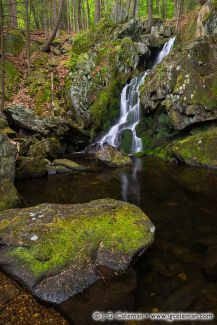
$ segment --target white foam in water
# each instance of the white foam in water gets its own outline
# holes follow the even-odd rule
[[[119,147],[120,143],[120,137],[121,131],[126,129],[131,130],[133,138],[131,153],[134,153],[142,151],[142,140],[138,137],[136,132],[136,128],[140,121],[140,107],[139,90],[140,86],[144,83],[148,72],[146,72],[132,79],[131,82],[124,87],[121,94],[120,117],[116,124],[112,126],[108,133],[104,136],[101,139],[98,143],[102,145],[107,144],[115,147]],[[158,55],[154,64],[154,67],[161,62],[169,53],[174,45],[175,37],[169,40],[164,46]]]

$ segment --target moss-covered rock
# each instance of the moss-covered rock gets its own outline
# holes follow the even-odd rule
[[[187,164],[187,165],[205,167],[217,168],[217,130],[216,128],[209,130],[204,132],[189,136],[181,140],[176,141],[172,144],[171,148],[171,152],[176,156],[178,160]]]
[[[199,39],[188,43],[177,46],[170,56],[152,70],[148,76],[140,90],[141,102],[144,114],[147,115],[160,109],[167,112],[176,130],[181,130],[192,124],[217,119],[217,97],[216,88],[217,84],[216,73],[217,62],[216,41],[213,37],[209,37],[203,39]]]
[[[100,278],[98,267],[100,270],[100,274],[106,276],[104,270],[109,269],[111,273],[120,270],[127,270],[135,254],[143,252],[152,243],[154,235],[154,226],[143,212],[137,207],[127,203],[108,199],[95,201],[86,204],[66,205],[44,204],[32,208],[11,210],[0,214],[0,234],[2,246],[0,253],[0,261],[2,269],[14,276],[27,286],[37,297],[46,301],[59,303],[82,291]]]
[[[16,178],[19,179],[25,179],[37,177],[42,177],[47,175],[48,171],[48,166],[50,163],[48,160],[40,157],[33,158],[20,156],[18,159],[16,169]]]
[[[20,31],[22,30],[14,29],[9,29],[11,30],[7,30],[5,34],[4,32],[4,40],[5,52],[10,54],[17,57],[24,48],[26,41],[24,32]]]
[[[12,182],[10,179],[4,178],[6,179],[0,179],[0,211],[12,208],[19,206],[20,202],[20,200],[17,191]]]
[[[36,158],[39,157],[43,158],[54,159],[60,157],[62,150],[60,142],[57,138],[46,138],[42,140],[35,143],[36,144],[31,145],[27,153],[27,156]]]
[[[6,134],[2,134],[0,131],[0,179],[5,178],[9,179],[13,181],[14,177],[15,169],[15,162],[17,154],[17,148],[15,143],[14,143],[10,140],[9,139]]]
[[[12,96],[14,93],[15,89],[18,85],[20,78],[21,75],[17,68],[13,63],[8,60],[5,60],[5,96],[6,100],[9,100]],[[0,76],[0,83],[1,81],[1,74]],[[1,67],[1,62],[0,64],[0,69]]]
[[[98,161],[103,163],[110,167],[122,167],[133,164],[129,156],[125,154],[122,153],[116,149],[111,146],[107,145],[104,146],[96,152],[96,158]]]
[[[57,167],[57,166],[61,166],[67,168],[69,170],[82,170],[86,168],[78,164],[71,160],[67,159],[56,159],[53,161],[53,165]]]
[[[130,154],[131,152],[132,147],[133,143],[133,137],[132,130],[128,129],[124,129],[123,131],[122,129],[120,136],[121,138],[120,143],[121,143],[120,147],[121,151],[127,154]]]

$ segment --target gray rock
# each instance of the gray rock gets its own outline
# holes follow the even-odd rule
[[[121,39],[126,37],[130,37],[133,41],[139,41],[144,27],[143,22],[139,19],[130,19],[127,23],[117,26],[117,27],[114,31],[112,37],[113,40]]]
[[[1,239],[0,262],[2,269],[26,285],[34,295],[43,300],[59,304],[87,288],[100,279],[100,274],[103,278],[115,276],[116,272],[127,270],[133,259],[141,255],[153,241],[155,228],[146,215],[136,206],[115,200],[105,199],[82,204],[70,205],[44,204],[32,208],[3,211],[0,216],[0,235]]]
[[[116,149],[111,146],[107,145],[104,146],[96,152],[96,159],[101,162],[109,166],[110,167],[122,167],[133,164],[129,156],[125,154],[123,154]]]

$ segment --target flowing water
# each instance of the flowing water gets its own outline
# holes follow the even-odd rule
[[[111,128],[105,136],[103,136],[99,142],[100,145],[108,144],[114,147],[119,147],[121,140],[121,133],[125,130],[130,130],[132,133],[132,144],[131,153],[134,153],[142,151],[142,140],[137,135],[136,128],[140,121],[140,109],[139,88],[145,81],[148,71],[136,77],[131,80],[131,82],[124,87],[121,94],[120,113],[119,119],[115,125],[111,127]],[[175,40],[175,37],[169,40],[164,46],[158,55],[154,63],[154,67],[158,64],[168,55],[172,48]]]
[[[92,168],[90,170],[76,173],[53,175],[43,179],[38,179],[17,183],[17,188],[28,207],[39,203],[46,202],[65,204],[87,202],[94,199],[107,198],[112,198],[133,203],[140,207],[149,217],[156,226],[156,237],[154,243],[135,265],[137,276],[136,290],[129,296],[133,305],[133,310],[148,312],[153,310],[170,311],[191,311],[198,312],[217,311],[217,203],[216,197],[217,187],[217,172],[213,170],[190,168],[165,162],[149,157],[141,159],[133,158],[133,166],[120,169],[114,169],[105,168],[94,161],[86,159],[82,156],[72,159]],[[84,320],[90,301],[84,300],[82,307],[81,316]],[[129,283],[127,281],[124,285],[127,293]],[[92,300],[98,295],[97,291],[91,296]],[[118,297],[116,310],[120,309]],[[125,309],[129,309],[126,301]],[[116,288],[117,296],[120,290]],[[208,324],[216,324],[214,321]]]

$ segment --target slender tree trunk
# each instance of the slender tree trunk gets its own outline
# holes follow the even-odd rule
[[[138,0],[134,0],[133,11],[132,13],[133,17],[137,17],[136,16],[138,12]]]
[[[17,23],[17,7],[16,0],[8,0],[9,11],[10,15],[11,27],[17,28],[18,24]]]
[[[26,46],[27,50],[27,60],[28,74],[30,70],[30,39],[29,22],[29,1],[31,0],[25,0],[25,22],[26,34],[27,48]]]
[[[166,19],[167,17],[167,0],[163,0],[163,1],[162,5],[163,3],[162,10],[162,15],[163,19]]]
[[[64,2],[64,0],[60,0],[59,5],[59,10],[57,19],[55,25],[51,34],[47,41],[43,47],[43,49],[45,52],[49,52],[50,51],[50,47],[52,43],[56,36],[60,23],[62,15],[63,8]]]
[[[81,0],[78,0],[77,9],[77,19],[78,31],[81,31],[82,29],[82,13]]]
[[[156,11],[159,16],[160,14],[160,0],[156,0]]]
[[[37,15],[35,8],[35,6],[32,0],[30,4],[31,4],[31,9],[33,16],[34,21],[36,29],[39,29],[40,27],[39,21]]]
[[[153,8],[153,1],[151,0],[147,0],[148,16],[147,32],[149,33],[151,32],[152,24]]]
[[[101,15],[101,5],[100,0],[94,0],[94,22],[97,23],[100,21]]]
[[[91,27],[90,26],[90,9],[89,2],[90,1],[86,0],[86,8],[87,22],[87,28]]]
[[[4,30],[3,32],[4,20],[3,4],[2,0],[0,0],[0,29],[1,47],[1,84],[1,111],[5,110],[4,109],[5,97],[5,56],[4,39]]]

